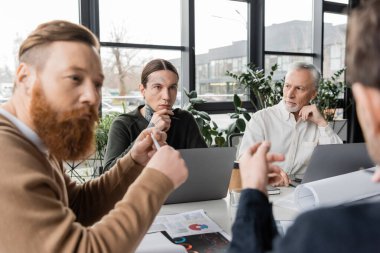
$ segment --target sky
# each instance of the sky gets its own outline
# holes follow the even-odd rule
[[[180,45],[180,32],[181,28],[180,17],[180,0],[99,0],[100,4],[101,34],[101,40],[106,40],[114,27],[124,26],[128,32],[127,38],[132,39],[132,43]],[[3,1],[0,5],[0,29],[2,36],[0,43],[0,67],[7,65],[15,67],[14,60],[18,45],[15,45],[15,37],[23,38],[40,23],[54,19],[64,19],[79,23],[78,0],[14,0],[12,1]],[[218,0],[195,0],[196,16],[196,54],[205,53],[208,49],[228,45],[234,41],[238,41],[246,38],[246,3]],[[266,0],[267,11],[265,21],[266,26],[276,23],[286,22],[292,19],[303,20],[311,20],[311,10],[312,0]],[[325,20],[337,24],[345,22],[339,15],[331,15]],[[293,4],[294,8],[288,7]]]

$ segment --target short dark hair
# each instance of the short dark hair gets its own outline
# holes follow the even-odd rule
[[[179,78],[179,76],[177,70],[174,66],[173,64],[166,60],[162,59],[154,59],[147,63],[144,68],[141,75],[141,83],[146,89],[146,83],[147,85],[149,75],[154,72],[162,70],[167,70],[171,71],[176,74],[177,78]]]
[[[380,89],[380,1],[376,0],[367,0],[362,2],[359,6],[352,10],[348,22],[347,44],[346,55],[347,79],[351,85],[356,82],[363,83],[363,85],[375,87]]]
[[[31,32],[27,38],[23,41],[20,47],[18,56],[19,62],[30,62],[34,60],[37,56],[32,53],[35,49],[43,47],[53,42],[58,41],[74,41],[81,42],[85,43],[99,51],[100,47],[99,42],[97,38],[89,29],[82,25],[73,23],[67,21],[59,20],[52,21],[40,24],[35,30]]]

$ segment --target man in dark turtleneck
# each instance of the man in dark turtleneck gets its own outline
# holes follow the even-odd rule
[[[109,134],[105,157],[105,162],[104,169],[107,170],[115,164],[118,158],[123,157],[129,150],[132,146],[134,141],[141,132],[148,127],[155,127],[167,133],[167,143],[175,149],[200,148],[206,148],[207,146],[192,115],[188,112],[180,109],[172,109],[176,99],[179,77],[176,68],[168,61],[161,59],[156,59],[149,62],[144,68],[142,72],[141,79],[140,90],[145,100],[145,105],[140,106],[130,113],[119,115],[112,124]]]

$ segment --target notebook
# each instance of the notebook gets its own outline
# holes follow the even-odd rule
[[[302,184],[322,179],[357,171],[361,168],[369,168],[375,165],[369,156],[366,148],[365,143],[347,143],[345,144],[336,144],[320,145],[316,146],[313,152],[307,169],[301,182]]]
[[[189,171],[189,175],[187,181],[173,192],[169,196],[165,203],[166,204],[182,203],[187,202],[202,201],[220,199],[226,197],[228,191],[228,187],[231,176],[234,161],[236,152],[236,147],[214,147],[212,148],[179,149],[179,151],[185,161]]]

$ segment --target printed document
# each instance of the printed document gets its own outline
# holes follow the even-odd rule
[[[145,237],[137,249],[135,253],[156,253],[158,252],[169,253],[198,252],[219,253],[225,253],[229,247],[230,236],[222,230],[220,226],[210,219],[202,209],[193,211],[176,214],[157,216]]]
[[[274,205],[294,209],[301,211],[309,210],[318,207],[329,206],[333,206],[352,202],[375,196],[380,194],[380,185],[371,181],[372,173],[369,173],[375,169],[376,167],[358,171],[324,179],[303,184],[297,186],[293,194],[286,197],[275,202]]]

